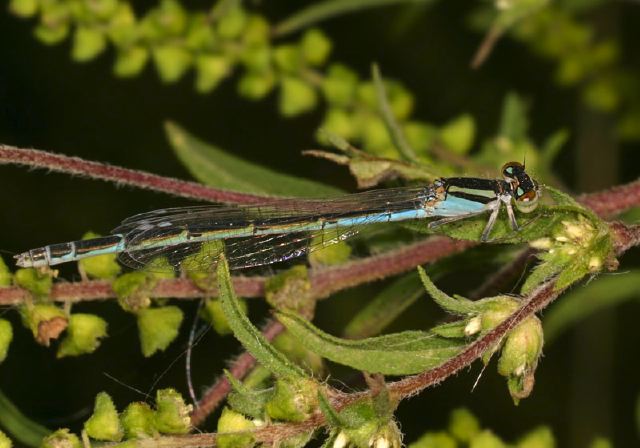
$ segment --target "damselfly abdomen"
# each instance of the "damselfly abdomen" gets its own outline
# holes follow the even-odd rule
[[[526,172],[523,164],[511,162],[502,167],[503,180],[462,177],[442,178],[425,187],[410,187],[367,191],[324,200],[287,199],[261,205],[239,206],[223,206],[211,205],[163,209],[137,215],[127,219],[108,236],[85,240],[50,245],[25,252],[15,256],[20,267],[44,267],[104,254],[119,254],[119,260],[128,267],[142,269],[164,257],[169,264],[184,271],[209,271],[223,249],[231,268],[243,268],[264,265],[293,258],[344,239],[357,233],[358,229],[368,224],[437,218],[427,224],[432,227],[489,212],[489,218],[481,236],[481,241],[487,241],[502,207],[506,208],[510,226],[514,231],[518,229],[513,203],[522,214],[535,210],[540,195],[538,185]]]

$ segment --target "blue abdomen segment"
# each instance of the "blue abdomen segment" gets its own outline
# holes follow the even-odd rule
[[[464,198],[459,197],[449,194],[445,200],[437,203],[432,207],[433,211],[432,216],[445,217],[461,216],[481,213],[487,210],[487,205],[483,203]]]

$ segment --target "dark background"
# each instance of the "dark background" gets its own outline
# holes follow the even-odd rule
[[[163,134],[163,120],[174,120],[199,137],[246,158],[278,170],[354,189],[354,185],[345,170],[321,161],[302,158],[300,151],[315,146],[313,134],[322,117],[322,107],[298,118],[284,119],[277,112],[276,97],[253,103],[236,95],[234,77],[208,96],[194,93],[191,74],[175,85],[163,85],[149,65],[142,75],[126,81],[111,76],[113,54],[109,51],[86,65],[70,61],[70,41],[50,48],[32,38],[34,22],[21,20],[2,11],[0,15],[0,142],[21,147],[31,147],[186,179],[190,177],[174,156]],[[345,62],[365,77],[373,60],[379,62],[385,75],[402,81],[416,97],[415,118],[441,124],[466,110],[477,119],[480,141],[496,132],[503,95],[514,89],[531,101],[531,134],[538,143],[561,127],[570,130],[573,136],[557,160],[555,170],[574,191],[591,190],[637,178],[640,145],[629,143],[606,149],[581,144],[590,128],[576,90],[558,88],[553,82],[554,64],[531,54],[525,46],[505,38],[480,72],[468,69],[469,61],[482,36],[469,30],[465,19],[474,2],[446,1],[417,15],[410,26],[400,25],[407,12],[400,7],[383,8],[333,19],[321,25],[334,41],[332,60]],[[639,301],[633,301],[581,324],[545,349],[533,395],[515,408],[493,364],[487,369],[475,391],[470,390],[481,369],[479,364],[400,406],[398,416],[409,443],[427,429],[443,429],[451,410],[464,405],[480,417],[482,423],[510,441],[539,424],[550,424],[561,446],[582,446],[596,435],[610,436],[617,446],[638,445],[634,408],[639,391],[638,332]],[[57,361],[54,350],[37,346],[12,311],[7,313],[16,332],[8,359],[0,368],[0,388],[30,417],[50,427],[70,426],[75,429],[90,414],[95,394],[105,389],[122,409],[130,401],[146,399],[129,387],[148,392],[156,387],[174,386],[186,393],[182,359],[171,365],[184,349],[185,335],[165,353],[144,360],[139,352],[135,320],[112,303],[79,304],[74,310],[96,313],[110,321],[110,336],[95,355]],[[0,165],[0,251],[7,262],[13,253],[50,243],[76,239],[87,230],[106,233],[129,214],[175,205],[189,205],[184,200],[88,180]],[[198,387],[210,384],[237,347],[234,340],[209,334],[194,352],[194,381]],[[639,66],[640,7],[630,2],[614,2],[613,13],[624,43],[623,56],[627,64]],[[320,305],[318,325],[329,330],[339,328],[347,318],[345,311],[353,311],[382,286],[374,285],[339,295]],[[426,328],[419,317],[440,315],[425,299],[414,306],[397,327]],[[284,18],[303,2],[266,2],[261,8],[270,18]],[[600,177],[597,171],[586,173],[585,160],[613,160],[613,170]],[[448,291],[464,293],[474,288],[454,276],[441,285]],[[637,252],[624,258],[620,273],[638,264]],[[259,322],[266,308],[256,300],[251,307],[254,321]],[[196,304],[187,304],[184,330],[191,321]],[[192,2],[193,7],[209,7],[209,2]]]

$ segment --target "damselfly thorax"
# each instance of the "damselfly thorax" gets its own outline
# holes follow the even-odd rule
[[[262,205],[232,206],[211,205],[163,209],[136,215],[127,219],[108,236],[45,246],[16,255],[17,264],[22,267],[44,267],[104,254],[119,254],[119,260],[125,265],[135,269],[145,268],[163,257],[170,265],[185,271],[209,271],[223,250],[231,268],[244,268],[268,264],[293,258],[352,236],[362,227],[369,224],[438,218],[427,225],[431,228],[451,222],[486,213],[490,215],[480,239],[487,242],[503,205],[506,209],[510,225],[514,231],[518,230],[514,207],[521,213],[531,213],[537,205],[540,194],[538,184],[526,173],[524,165],[511,161],[502,168],[503,179],[487,179],[468,177],[442,178],[425,187],[410,187],[375,190],[322,200],[288,199]]]

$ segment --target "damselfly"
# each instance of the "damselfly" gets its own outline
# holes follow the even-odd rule
[[[223,242],[224,251],[230,266],[234,268],[244,268],[268,264],[293,258],[354,235],[362,226],[377,223],[440,218],[427,224],[432,227],[489,212],[489,218],[480,239],[486,242],[504,204],[510,225],[515,232],[518,228],[512,204],[523,214],[535,210],[540,195],[538,185],[526,172],[524,165],[512,161],[502,167],[503,180],[462,177],[440,178],[428,186],[376,190],[323,200],[290,199],[261,205],[233,206],[221,206],[211,205],[163,209],[137,215],[127,219],[108,236],[45,246],[16,255],[17,264],[22,267],[44,267],[104,254],[119,254],[119,259],[124,265],[136,269],[145,268],[162,257],[174,267],[186,271],[209,271],[219,255],[221,245],[210,243]],[[188,256],[204,250],[197,258]]]

